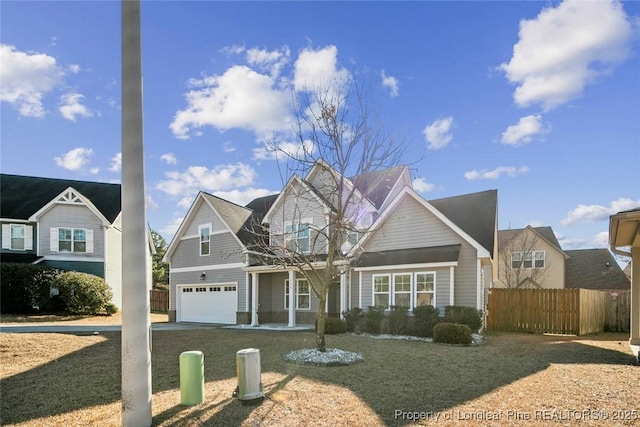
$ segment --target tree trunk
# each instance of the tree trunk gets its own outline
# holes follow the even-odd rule
[[[328,288],[326,284],[322,283],[320,290],[319,304],[317,313],[316,332],[316,347],[318,351],[324,352],[326,351],[325,334],[325,308]]]

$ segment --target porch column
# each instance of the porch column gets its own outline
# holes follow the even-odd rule
[[[347,275],[346,271],[342,271],[340,275],[340,305],[339,312],[340,318],[344,320],[344,317],[342,313],[348,309],[347,304]]]
[[[296,312],[295,310],[296,304],[295,305],[296,297],[296,292],[295,271],[290,269],[289,274],[289,318],[288,327],[296,327],[296,320],[295,316]]]
[[[253,272],[251,274],[252,293],[251,314],[251,326],[258,326],[258,305],[259,307],[258,299],[259,273]]]
[[[631,313],[630,326],[630,345],[635,346],[640,346],[640,247],[632,247],[631,284],[631,305],[630,309]],[[636,353],[636,357],[640,358],[640,352]],[[635,351],[639,351],[636,347]]]

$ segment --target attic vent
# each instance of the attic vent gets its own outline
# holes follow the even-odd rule
[[[70,204],[82,204],[83,202],[76,193],[70,190],[66,192],[63,195],[57,199],[57,202],[61,203]]]

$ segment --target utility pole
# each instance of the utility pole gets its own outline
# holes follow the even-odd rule
[[[143,130],[141,36],[140,17],[140,0],[121,0],[121,36],[122,123],[122,285],[123,289],[122,308],[121,358],[122,368],[122,425],[126,427],[140,427],[151,426],[152,421],[151,400],[151,341],[149,291],[147,287],[147,244],[145,198]]]

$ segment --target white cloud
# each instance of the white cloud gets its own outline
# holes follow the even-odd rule
[[[593,240],[591,242],[594,247],[607,248],[609,247],[609,235],[608,231],[603,231],[605,232],[601,232],[597,233]]]
[[[55,58],[45,54],[35,53],[27,53],[16,50],[15,46],[3,44],[0,47],[0,86],[0,101],[8,102],[18,109],[20,115],[27,117],[44,117],[45,109],[42,103],[42,99],[46,93],[50,92],[60,83],[64,73],[57,63]]]
[[[425,127],[423,131],[425,138],[429,144],[428,149],[438,149],[446,147],[452,139],[452,135],[451,132],[453,124],[453,119],[451,116],[446,118],[436,120],[431,124]]]
[[[160,232],[167,235],[168,236],[173,236],[178,229],[182,222],[184,218],[185,217],[176,217],[171,220],[172,221],[160,229]]]
[[[232,142],[228,141],[223,144],[223,152],[227,153],[231,153],[235,151],[236,151],[236,147],[234,146]]]
[[[506,145],[517,146],[524,144],[529,143],[535,135],[544,132],[541,121],[541,115],[530,115],[520,118],[517,124],[508,127],[502,135],[501,142]]]
[[[246,51],[246,57],[248,64],[257,67],[261,70],[269,72],[273,78],[280,75],[281,69],[290,61],[290,50],[288,46],[284,46],[281,50],[268,51],[264,49],[251,48]]]
[[[221,52],[226,54],[227,55],[236,54],[240,54],[244,52],[245,51],[245,47],[240,45],[230,45],[232,46],[227,46],[221,49]]]
[[[412,183],[413,189],[417,191],[417,192],[424,193],[429,192],[435,189],[435,185],[431,183],[426,182],[424,178],[417,178],[412,181]]]
[[[508,80],[519,85],[514,92],[515,102],[522,107],[540,103],[547,111],[581,95],[585,86],[593,82],[595,78],[611,70],[616,65],[625,60],[629,52],[627,45],[632,35],[632,28],[620,2],[614,0],[598,1],[566,0],[557,6],[544,8],[536,18],[520,21],[519,41],[513,46],[513,55],[509,62],[501,64],[499,68],[504,71]]]
[[[100,169],[98,167],[94,167],[89,170],[89,173],[95,175],[99,173]]]
[[[159,206],[153,199],[149,194],[146,194],[146,208],[150,210],[155,210],[159,209]]]
[[[115,156],[111,158],[111,164],[108,170],[114,172],[120,172],[122,167],[122,153],[118,152]]]
[[[61,157],[53,157],[57,165],[65,169],[72,171],[77,171],[82,169],[86,165],[90,162],[90,159],[93,155],[93,150],[88,148],[79,147],[69,151]]]
[[[399,94],[399,84],[398,80],[394,77],[390,76],[386,76],[385,72],[383,69],[381,72],[382,84],[384,84],[382,85],[390,90],[391,97],[397,97]]]
[[[166,153],[162,155],[161,155],[160,159],[166,162],[166,164],[173,164],[173,165],[177,164],[177,160],[174,154],[172,153]]]
[[[71,73],[76,74],[80,72],[81,71],[81,67],[79,65],[75,64],[70,64],[68,68]]]
[[[337,47],[333,45],[330,45],[317,50],[310,48],[306,48],[301,51],[294,65],[294,87],[296,91],[301,91],[312,92],[323,95],[334,96],[338,92],[340,86],[349,81],[350,73],[344,68],[338,68],[337,56],[338,52]]]
[[[190,194],[195,194],[200,190],[209,192],[228,191],[241,187],[245,187],[253,183],[255,176],[255,171],[251,166],[241,163],[236,164],[220,165],[212,169],[202,166],[192,166],[181,172],[174,171],[165,173],[168,179],[160,182],[156,185],[156,189],[160,190],[170,195],[175,196]]]
[[[300,159],[304,158],[305,154],[312,154],[315,150],[315,146],[312,140],[305,140],[304,143],[290,142],[281,142],[276,145],[269,145],[269,143],[262,147],[253,149],[253,160],[285,160],[288,158]]]
[[[220,191],[214,193],[215,195],[224,199],[243,206],[253,200],[257,198],[272,195],[276,192],[265,189],[258,189],[250,187],[242,190]]]
[[[469,180],[486,179],[498,179],[502,175],[506,175],[510,177],[514,177],[528,172],[528,167],[524,166],[519,168],[511,166],[501,166],[491,170],[484,169],[479,171],[475,170],[469,171],[464,173],[465,178]]]
[[[87,117],[93,116],[93,113],[85,106],[80,103],[84,98],[83,94],[75,93],[69,93],[62,95],[60,99],[59,110],[64,119],[76,122],[76,116]]]
[[[523,223],[523,227],[530,226],[535,228],[536,227],[541,227],[545,226],[545,223],[543,221],[539,220],[533,220],[524,224]]]
[[[575,209],[571,210],[561,222],[562,225],[568,225],[579,222],[587,221],[594,222],[592,221],[608,220],[610,216],[622,211],[640,207],[640,200],[634,200],[627,198],[619,198],[611,203],[609,207],[594,204],[592,205],[587,205],[579,204]]]
[[[224,74],[205,77],[201,79],[190,79],[190,85],[193,89],[185,95],[187,108],[177,111],[169,128],[177,138],[188,139],[190,130],[210,126],[223,131],[233,128],[239,128],[255,132],[260,137],[269,137],[272,132],[287,129],[290,122],[290,110],[291,96],[287,90],[276,87],[276,82],[272,77],[258,73],[248,67],[236,65],[226,70]]]
[[[559,233],[554,232],[557,238],[560,245],[563,249],[580,249],[585,247],[586,243],[585,239],[573,238],[569,238]]]

